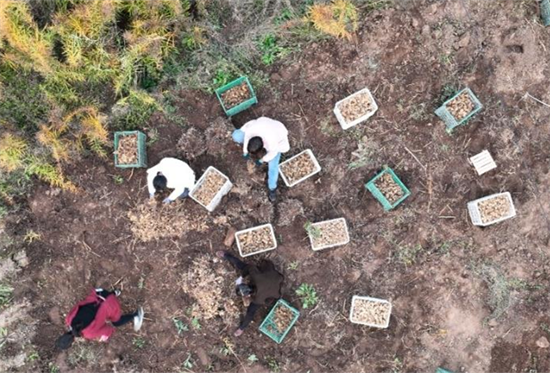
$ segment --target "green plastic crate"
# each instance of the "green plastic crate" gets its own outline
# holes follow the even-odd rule
[[[120,131],[114,133],[114,150],[115,148],[114,157],[115,167],[122,168],[138,168],[147,166],[146,141],[146,135],[139,131]],[[118,164],[118,155],[116,151],[118,147],[119,139],[124,136],[130,135],[137,134],[138,150],[138,159],[137,163],[133,164]]]
[[[408,189],[397,176],[391,168],[385,167],[383,171],[377,175],[366,184],[365,185],[366,189],[370,191],[375,198],[382,204],[384,210],[388,211],[396,207],[408,197],[411,193]],[[403,192],[403,196],[399,200],[392,204],[388,201],[382,193],[376,186],[375,181],[379,178],[386,173],[390,174],[395,182],[399,185]]]
[[[435,373],[453,373],[452,371],[439,367],[437,368]]]
[[[540,8],[541,16],[544,26],[550,26],[550,0],[542,0],[540,4]]]
[[[481,110],[484,107],[474,94],[469,88],[465,88],[448,100],[439,108],[435,112],[436,115],[442,119],[446,126],[447,132],[451,132],[455,128],[465,123]],[[459,121],[457,121],[453,115],[448,111],[447,106],[449,102],[450,102],[464,92],[467,92],[470,98],[474,105],[474,109],[466,116]]]
[[[260,326],[259,330],[277,343],[280,344],[284,339],[287,335],[298,319],[300,314],[298,310],[292,307],[289,303],[282,299],[279,299],[264,320]],[[278,307],[285,307],[291,310],[294,316],[287,329],[283,332],[279,332],[276,328],[273,318],[275,312]]]
[[[247,77],[241,77],[219,88],[215,92],[217,97],[226,115],[230,117],[239,113],[247,109],[258,102],[256,95],[252,86]],[[248,87],[251,94],[251,98],[231,108],[226,108],[221,96],[223,93],[236,86],[240,85],[244,80]]]

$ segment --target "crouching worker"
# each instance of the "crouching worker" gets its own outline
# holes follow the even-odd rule
[[[74,307],[67,316],[65,322],[69,331],[56,340],[56,346],[62,350],[68,349],[72,344],[76,336],[91,340],[98,340],[101,342],[107,341],[114,331],[115,327],[119,327],[133,321],[134,330],[139,331],[143,321],[144,313],[142,307],[132,314],[121,315],[121,308],[117,298],[120,294],[119,290],[111,292],[99,288],[92,290],[88,296]]]
[[[236,280],[236,291],[238,295],[250,300],[246,314],[238,329],[235,331],[234,336],[240,336],[253,319],[256,312],[263,306],[265,306],[281,297],[281,289],[284,277],[275,269],[274,264],[270,261],[264,260],[257,266],[244,263],[226,251],[218,251],[217,256],[225,259],[232,263],[241,272],[241,276]],[[243,278],[248,276],[248,283],[245,283]]]
[[[186,198],[193,187],[195,183],[195,174],[188,164],[180,160],[173,158],[163,158],[159,164],[147,170],[147,178],[149,195],[150,199],[153,199],[156,192],[159,192],[167,188],[173,189],[172,193],[162,202],[167,204],[179,198]]]
[[[255,159],[256,165],[260,166],[264,163],[268,163],[268,197],[271,202],[275,202],[277,185],[279,173],[279,165],[281,154],[289,151],[290,147],[288,137],[288,131],[284,125],[280,122],[266,117],[262,117],[248,122],[239,129],[234,131],[232,135],[234,141],[239,144],[243,144],[243,157],[248,160],[251,154]],[[264,151],[265,155],[261,156]]]

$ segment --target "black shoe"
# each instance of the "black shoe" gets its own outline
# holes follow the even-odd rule
[[[277,197],[276,194],[276,189],[272,190],[269,190],[268,195],[268,197],[269,201],[273,203],[276,202]]]

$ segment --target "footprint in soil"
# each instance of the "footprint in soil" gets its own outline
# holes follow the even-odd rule
[[[524,53],[524,49],[523,45],[508,45],[507,47],[506,45],[506,50],[511,53],[523,54]]]

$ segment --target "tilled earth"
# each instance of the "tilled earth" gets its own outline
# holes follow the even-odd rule
[[[549,183],[550,110],[527,95],[550,103],[548,50],[550,32],[539,24],[536,1],[404,1],[394,9],[372,11],[362,22],[354,44],[333,40],[311,45],[285,63],[271,67],[269,86],[257,88],[259,104],[231,119],[236,128],[263,114],[287,124],[292,148],[285,158],[311,147],[324,171],[291,189],[280,186],[278,205],[267,202],[264,170],[247,171],[238,145],[218,139],[190,164],[199,175],[212,164],[236,184],[209,219],[206,231],[182,229],[179,236],[143,242],[135,237],[127,217],[138,201],[146,202],[145,170],[118,170],[110,162],[88,157],[74,164],[67,172],[82,190],[77,194],[69,194],[41,185],[28,198],[28,211],[10,219],[6,230],[18,243],[30,229],[41,234],[41,239],[24,245],[30,264],[18,272],[13,304],[24,304],[33,325],[20,340],[8,340],[3,349],[5,363],[24,350],[29,357],[16,371],[115,371],[180,371],[191,362],[193,371],[264,371],[268,370],[326,372],[433,371],[439,366],[466,372],[550,371],[550,359],[542,337],[550,339],[548,309],[550,198],[547,192]],[[182,277],[202,254],[214,257],[231,225],[239,230],[269,222],[273,223],[279,246],[275,251],[251,259],[270,258],[285,276],[284,298],[301,311],[301,317],[280,346],[256,330],[269,309],[263,308],[243,337],[233,338],[234,326],[220,317],[202,319],[194,312],[196,299],[181,286]],[[147,312],[143,330],[135,334],[130,327],[121,327],[107,344],[88,342],[62,353],[53,349],[54,340],[63,332],[62,316],[94,286],[114,286],[121,287],[123,311],[131,311],[141,303]],[[449,86],[456,90],[468,85],[484,104],[484,110],[450,136],[433,112],[446,99]],[[466,207],[467,202],[502,190],[511,192],[518,214],[515,218],[484,229],[471,226]],[[343,132],[332,113],[334,103],[367,86],[379,105],[379,111],[365,123]],[[411,191],[411,196],[396,209],[386,213],[363,186],[386,165],[391,166]],[[181,90],[177,110],[200,135],[223,114],[215,96]],[[321,221],[344,216],[349,224],[351,242],[345,246],[313,253],[303,226],[308,221]],[[388,328],[377,330],[348,322],[351,296],[366,295],[392,301],[392,314]],[[159,140],[147,149],[151,166],[166,156],[185,157],[177,143],[184,131],[159,113],[151,119],[151,127],[158,128]],[[487,148],[494,156],[498,168],[479,178],[466,159]],[[319,305],[304,310],[293,291],[302,283],[313,284],[320,298]],[[379,144],[360,167],[347,167],[361,142]],[[231,289],[238,275],[228,263],[212,261],[213,270],[221,265],[226,272],[224,296],[233,297]],[[191,216],[206,212],[200,205],[188,200],[178,203]],[[178,333],[174,318],[186,323],[188,330]],[[115,185],[112,174],[123,176],[123,184]],[[290,207],[298,213],[290,215],[282,208]]]

